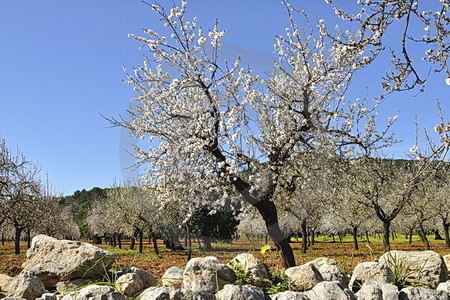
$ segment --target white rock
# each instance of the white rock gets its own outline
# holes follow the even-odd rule
[[[44,285],[40,279],[26,274],[21,274],[14,278],[9,287],[9,291],[7,294],[8,297],[13,297],[24,298],[29,300],[33,300],[40,297],[44,292],[45,294],[45,289]]]
[[[55,294],[51,293],[43,293],[41,297],[36,299],[37,300],[57,300],[57,298]]]
[[[214,257],[207,257],[203,258],[192,258],[187,264],[183,274],[183,281],[182,285],[183,289],[198,292],[214,293],[223,288],[226,284],[233,283],[236,279],[236,275],[234,271]]]
[[[87,279],[73,279],[75,280],[66,281],[62,281],[57,283],[56,286],[57,291],[62,294],[73,291],[89,284],[90,282],[91,284],[91,280]]]
[[[7,292],[9,291],[9,287],[14,278],[4,274],[0,274],[0,292]]]
[[[170,293],[170,300],[214,300],[216,299],[214,294],[208,293],[197,292],[182,290],[175,290]]]
[[[171,288],[165,287],[150,287],[142,292],[137,298],[139,300],[172,300],[170,296],[171,292],[175,291]]]
[[[444,263],[445,263],[448,270],[450,270],[450,254],[445,255],[443,257]]]
[[[291,291],[287,291],[279,293],[270,296],[270,299],[273,300],[309,300],[309,298],[305,295],[303,293]]]
[[[233,268],[237,267],[244,271],[247,274],[251,274],[255,282],[260,282],[264,279],[268,279],[269,277],[266,268],[262,262],[258,258],[252,254],[248,253],[241,253],[232,259],[228,265]]]
[[[447,282],[443,282],[438,285],[437,290],[441,290],[446,291],[449,295],[450,293],[450,281],[445,281]]]
[[[385,300],[398,300],[398,296],[399,292],[398,287],[392,284],[387,283],[383,283],[371,281],[365,281],[361,289],[355,294],[358,299],[371,299],[370,297],[371,293],[374,294],[375,299],[379,299],[377,297],[378,292],[373,290],[377,290],[382,294],[380,299]]]
[[[323,278],[324,281],[339,281],[342,285],[347,286],[349,282],[349,281],[346,274],[336,265],[330,264],[323,264],[318,267],[318,270]]]
[[[245,285],[241,286],[238,285],[226,284],[223,289],[216,293],[216,299],[219,300],[265,300],[265,296],[263,292],[260,288],[249,285]]]
[[[392,283],[394,280],[394,276],[392,270],[385,265],[377,262],[364,262],[359,264],[358,264],[353,272],[352,276],[349,283],[349,287],[353,292],[357,292],[366,281],[372,281],[386,283]]]
[[[316,259],[310,262],[310,263],[314,264],[316,268],[320,268],[320,266],[325,265],[338,265],[337,261],[331,258],[324,257],[320,257]]]
[[[23,272],[39,278],[43,283],[47,287],[55,286],[57,282],[74,279],[87,278],[100,278],[111,266],[114,261],[114,257],[110,252],[89,244],[77,241],[60,240],[44,235],[38,235],[33,238],[31,247],[27,252],[27,260],[22,266]]]
[[[303,265],[289,268],[285,270],[285,275],[297,286],[303,290],[308,290],[312,288],[319,282],[323,281],[323,278],[320,273],[314,265],[309,263]]]
[[[62,297],[61,300],[126,300],[126,296],[123,294],[114,290],[111,286],[94,285],[90,285],[80,290],[72,292]]]
[[[389,283],[375,282],[366,282],[369,284],[373,284],[377,286],[382,289],[383,300],[397,300],[398,298],[399,291],[397,286],[394,285]]]
[[[391,251],[382,255],[379,260],[382,263],[388,266],[393,270],[396,269],[400,272],[405,274],[407,284],[425,287],[432,289],[436,289],[439,284],[448,280],[448,271],[444,261],[441,255],[433,251],[420,251],[416,252],[402,251]]]
[[[130,297],[143,290],[144,288],[144,284],[141,278],[138,274],[134,273],[126,273],[118,278],[116,282],[115,281],[115,286],[116,290],[124,294],[129,297]]]
[[[180,289],[183,281],[183,275],[184,269],[183,269],[176,267],[172,267],[168,269],[167,269],[163,275],[162,278],[162,285],[166,287],[172,287],[176,289]]]
[[[311,290],[305,292],[305,295],[311,300],[356,300],[355,296],[349,289],[344,287],[340,282],[336,281],[325,281],[319,283]]]
[[[435,290],[420,288],[409,287],[402,289],[399,294],[399,300],[425,300],[423,299],[430,300],[448,300],[449,298],[448,294],[444,291],[440,290]]]
[[[354,295],[356,296],[358,300],[383,300],[383,295],[382,291],[380,287],[374,284],[363,284],[362,288]]]
[[[157,285],[157,280],[148,272],[139,268],[135,267],[130,267],[132,268],[127,268],[123,271],[126,273],[134,273],[138,275],[141,279],[143,283],[143,288],[141,289],[145,289]]]

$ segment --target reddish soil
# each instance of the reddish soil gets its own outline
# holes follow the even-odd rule
[[[323,242],[317,242],[310,248],[305,255],[300,252],[301,243],[292,243],[298,266],[319,257],[328,257],[336,259],[344,271],[351,273],[355,266],[360,262],[378,259],[382,252],[382,245],[378,243],[373,243],[369,244],[361,242],[359,251],[353,250],[353,244],[349,242],[345,243]],[[136,266],[146,270],[153,274],[157,279],[160,279],[165,270],[172,266],[184,267],[188,259],[188,251],[172,251],[165,249],[161,242],[159,242],[160,250],[160,256],[154,255],[152,246],[146,242],[144,245],[144,251],[141,255],[135,250],[128,250],[130,245],[129,241],[123,243],[123,250],[105,245],[97,245],[111,251],[116,255],[117,261],[117,268]],[[230,244],[213,244],[215,250],[207,252],[195,248],[192,252],[192,257],[216,256],[224,262],[227,262],[237,254],[245,252],[253,253],[263,261],[269,268],[271,272],[279,272],[282,268],[280,257],[278,252],[273,249],[263,254],[258,250],[265,244],[262,242],[256,242],[253,248],[253,243],[248,240],[239,240]],[[21,264],[26,260],[26,243],[22,245],[22,251],[20,255],[15,255],[13,249],[14,246],[12,242],[5,242],[5,244],[0,246],[0,273],[7,274],[11,276],[17,275],[21,270]],[[424,245],[420,243],[414,243],[410,245],[407,243],[392,243],[391,249],[396,250],[401,250],[416,251],[425,250]],[[446,248],[444,243],[431,243],[431,249],[443,255],[450,254],[450,249]],[[196,242],[193,246],[197,246]]]

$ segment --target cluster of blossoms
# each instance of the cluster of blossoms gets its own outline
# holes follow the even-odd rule
[[[149,138],[150,148],[137,149],[137,159],[143,163],[150,163],[147,174],[147,183],[164,190],[159,197],[162,202],[171,201],[179,195],[202,202],[208,202],[211,194],[222,194],[223,185],[247,186],[250,197],[257,198],[274,193],[283,181],[288,186],[297,175],[292,169],[293,164],[303,152],[328,150],[331,155],[336,148],[354,153],[356,148],[348,145],[354,144],[365,145],[369,148],[386,142],[385,131],[378,132],[375,123],[377,103],[369,104],[366,100],[357,99],[350,101],[344,97],[355,71],[370,63],[375,55],[367,55],[358,42],[360,36],[347,31],[339,35],[339,43],[332,38],[323,22],[319,23],[317,28],[311,26],[306,16],[284,1],[289,13],[290,25],[284,36],[276,36],[274,48],[278,57],[270,78],[263,78],[240,66],[240,56],[230,65],[219,60],[219,52],[225,33],[216,23],[206,36],[195,17],[191,22],[185,19],[186,2],[182,1],[182,7],[173,7],[168,13],[159,5],[152,6],[172,33],[167,38],[151,30],[146,30],[147,37],[130,36],[146,45],[154,56],[148,58],[143,65],[128,75],[128,83],[133,85],[138,96],[133,100],[135,104],[129,111],[133,121],[122,124],[139,138]],[[299,13],[303,21],[317,35],[306,35],[298,26],[295,13]],[[247,170],[252,170],[252,177],[241,176]],[[226,199],[216,199],[214,203],[223,204]],[[393,118],[387,127],[395,123]],[[211,49],[205,47],[210,41]],[[169,190],[184,191],[174,193]]]
[[[438,125],[435,126],[434,129],[441,137],[441,142],[443,147],[446,148],[450,147],[450,122],[448,122],[447,125],[446,125],[442,123]]]
[[[433,3],[422,1],[384,0],[358,0],[357,3],[360,7],[357,12],[351,13],[341,8],[331,0],[326,0],[332,7],[338,17],[344,20],[357,22],[360,26],[360,34],[358,43],[366,50],[371,49],[374,56],[386,49],[383,39],[392,24],[399,23],[403,31],[398,46],[388,45],[391,52],[391,67],[384,77],[382,88],[388,92],[412,89],[418,85],[423,86],[426,82],[426,78],[423,78],[419,69],[419,64],[415,63],[416,59],[411,52],[411,43],[419,43],[430,48],[425,51],[425,55],[421,60],[433,63],[436,72],[444,71],[450,76],[447,62],[450,55],[450,19],[449,12],[450,6],[448,0],[441,0]],[[417,37],[412,28],[422,23],[425,33]],[[426,5],[427,9],[419,10]]]

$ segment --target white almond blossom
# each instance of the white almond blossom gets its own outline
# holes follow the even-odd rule
[[[173,32],[167,38],[147,29],[145,37],[130,35],[135,39],[148,45],[151,55],[146,58],[143,65],[128,73],[127,83],[133,85],[136,95],[128,112],[132,121],[112,120],[116,125],[123,126],[138,138],[146,137],[149,147],[136,147],[136,160],[148,167],[144,182],[158,191],[158,201],[163,208],[177,202],[177,209],[188,212],[196,207],[224,203],[210,195],[223,195],[253,206],[262,216],[270,236],[283,253],[285,266],[295,266],[295,260],[287,238],[280,229],[275,199],[283,200],[275,196],[292,186],[293,170],[304,153],[318,153],[331,156],[344,152],[358,153],[356,145],[365,151],[391,142],[386,130],[378,131],[375,125],[375,110],[379,103],[372,103],[366,99],[346,100],[345,95],[355,71],[371,62],[364,54],[364,49],[353,45],[360,36],[350,33],[340,35],[340,41],[347,41],[345,46],[329,37],[325,23],[321,23],[315,28],[303,13],[293,8],[289,2],[283,1],[287,8],[290,25],[283,36],[276,36],[274,46],[277,57],[271,74],[256,75],[251,69],[240,66],[240,57],[230,63],[219,59],[221,41],[226,33],[217,24],[205,37],[196,20],[189,22],[185,19],[185,3],[179,8],[173,8],[168,16],[159,4],[152,7]],[[232,187],[240,195],[224,193]],[[208,41],[212,48],[208,52],[204,46]],[[307,30],[300,28],[310,26]]]

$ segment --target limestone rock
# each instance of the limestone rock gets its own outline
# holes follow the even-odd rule
[[[170,293],[170,299],[177,300],[214,300],[216,299],[214,294],[208,293],[197,292],[182,290],[175,290]]]
[[[22,274],[14,278],[9,287],[9,291],[7,294],[8,297],[13,297],[24,298],[28,300],[33,300],[41,296],[45,292],[45,288],[42,282],[39,278],[33,277],[27,274]]]
[[[349,281],[346,274],[336,265],[332,264],[322,264],[317,268],[323,278],[324,281],[339,281],[342,285],[347,286],[349,282]]]
[[[56,289],[59,293],[64,294],[68,292],[73,291],[89,284],[90,282],[91,284],[91,280],[87,279],[73,279],[75,280],[64,281],[58,282],[56,285]]]
[[[126,296],[123,294],[114,290],[111,286],[94,285],[90,285],[80,290],[72,292],[69,294],[61,298],[61,300],[126,300]]]
[[[366,281],[361,288],[356,294],[358,300],[363,300],[361,299],[370,300],[374,300],[378,299],[381,300],[398,300],[398,296],[399,292],[398,287],[392,284],[386,283],[382,283],[371,281]]]
[[[14,278],[4,274],[0,274],[0,292],[7,292],[9,291],[9,287]]]
[[[55,294],[51,293],[44,293],[41,297],[36,299],[37,300],[57,300],[57,298]]]
[[[245,285],[241,286],[237,285],[227,284],[224,288],[217,292],[216,297],[217,300],[265,300],[265,296],[263,292],[260,288],[249,285]]]
[[[320,273],[312,263],[308,263],[303,265],[289,268],[285,270],[285,273],[294,284],[300,288],[304,290],[308,290],[314,287],[318,282],[323,281],[323,278]]]
[[[119,277],[116,282],[115,285],[116,290],[124,294],[129,297],[130,297],[144,289],[144,285],[143,281],[139,275],[135,273],[128,273]]]
[[[226,265],[220,262],[220,260],[214,257],[206,257],[204,258],[192,258],[187,264],[183,274],[183,281],[182,285],[183,289],[192,291],[201,292],[214,293],[218,290],[222,289],[226,284],[233,283],[236,279],[236,273]]]
[[[135,267],[130,267],[132,268],[126,268],[124,271],[124,273],[134,273],[138,275],[141,279],[143,283],[143,288],[141,289],[145,289],[157,285],[157,280],[148,272],[139,268]]]
[[[349,287],[353,292],[357,292],[366,281],[372,281],[386,283],[392,283],[394,280],[394,276],[392,270],[384,264],[376,262],[364,262],[357,265],[353,273],[349,283]]]
[[[291,291],[287,291],[279,293],[278,293],[271,296],[270,299],[273,300],[309,300],[306,295],[303,294],[303,293]]]
[[[450,270],[450,254],[445,255],[443,257],[444,263],[445,263],[448,270]]]
[[[446,291],[449,295],[450,293],[450,281],[445,281],[447,282],[443,282],[438,285],[437,290],[441,290]]]
[[[435,290],[420,288],[408,287],[406,288],[405,288],[400,291],[398,299],[401,300],[425,300],[423,299],[432,300],[448,300],[449,298],[448,294],[444,291],[440,290]]]
[[[321,265],[338,265],[337,261],[331,258],[324,257],[320,257],[310,262],[311,263],[315,265],[315,267],[319,269]]]
[[[363,284],[362,288],[354,295],[356,296],[358,300],[383,300],[383,296],[382,291],[380,287],[374,284]]]
[[[241,269],[247,274],[251,274],[255,282],[260,282],[264,279],[268,279],[269,277],[266,268],[262,262],[258,258],[252,254],[248,253],[241,253],[232,259],[228,265],[234,269],[236,267]]]
[[[412,285],[426,287],[432,289],[436,289],[439,284],[448,280],[448,271],[444,261],[441,255],[433,251],[420,251],[416,252],[402,251],[391,251],[382,255],[379,260],[382,263],[388,266],[392,269],[399,268],[405,273],[407,283]]]
[[[40,279],[46,287],[54,286],[57,282],[74,279],[87,278],[101,278],[104,273],[108,270],[114,261],[114,257],[110,252],[89,244],[77,241],[60,240],[44,235],[38,235],[33,238],[31,247],[27,252],[27,261],[22,265],[23,269],[22,273],[27,273]]]
[[[142,292],[137,298],[139,300],[172,300],[170,296],[173,291],[175,291],[171,288],[165,287],[150,287]]]
[[[381,287],[383,295],[383,300],[397,300],[399,292],[398,287],[392,284],[386,283],[377,283],[377,285]]]
[[[183,281],[183,275],[184,269],[183,269],[176,267],[172,267],[168,269],[167,269],[163,275],[162,278],[162,285],[166,287],[172,287],[176,289],[180,289]]]
[[[306,292],[305,295],[311,300],[356,300],[356,298],[352,292],[347,288],[344,287],[340,282],[336,281],[324,281],[315,285],[313,289]]]

